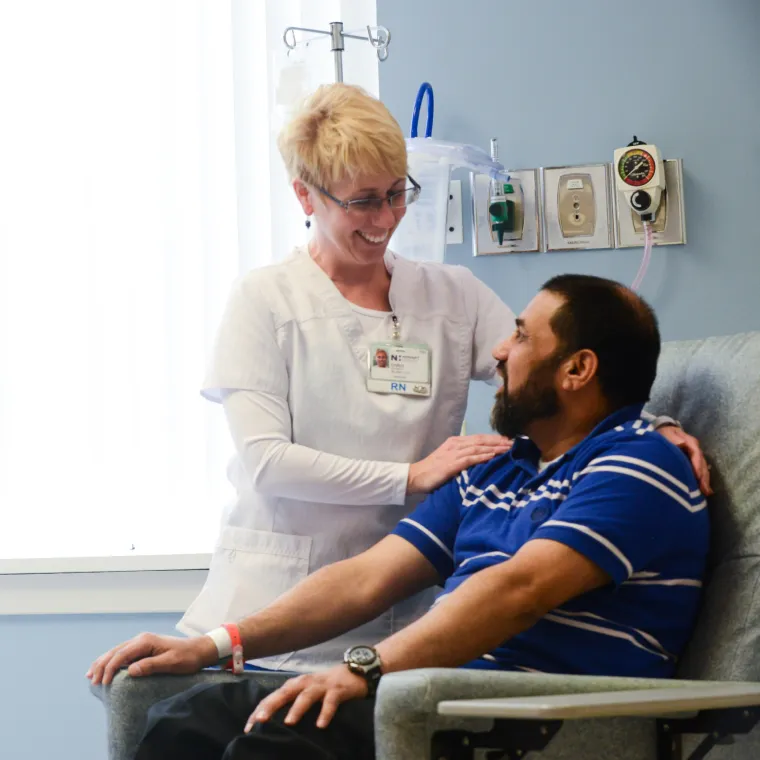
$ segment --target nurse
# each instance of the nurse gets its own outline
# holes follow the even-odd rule
[[[460,436],[470,380],[493,380],[496,368],[490,351],[512,328],[515,314],[465,267],[407,261],[388,250],[388,241],[421,188],[408,172],[405,141],[400,127],[382,103],[355,87],[339,84],[320,87],[281,134],[278,145],[304,213],[315,220],[311,241],[280,263],[247,273],[236,284],[219,329],[212,363],[202,393],[208,400],[222,404],[237,453],[228,470],[238,498],[224,519],[206,583],[177,627],[186,634],[198,635],[264,607],[311,572],[369,548],[389,532],[425,494],[464,469],[506,451],[510,442],[496,435]],[[254,662],[259,667],[306,672],[340,662],[347,647],[382,639],[425,612],[433,598],[426,592],[372,621],[359,621],[355,631],[319,647]]]

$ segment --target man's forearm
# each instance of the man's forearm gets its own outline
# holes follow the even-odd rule
[[[244,619],[239,624],[246,659],[263,657],[297,650],[324,642],[373,619],[387,609],[387,604],[375,593],[368,579],[364,578],[355,558],[329,565],[312,574],[264,609]]]
[[[606,585],[611,581],[606,572],[578,552],[552,540],[535,539],[524,545],[511,559],[476,573],[465,581],[422,618],[377,646],[385,672],[421,667],[456,667],[480,657],[537,623],[545,614],[575,597]]]
[[[383,663],[383,673],[422,667],[454,667],[462,665],[487,653],[506,640],[529,628],[537,622],[543,614],[529,584],[517,578],[505,585],[505,567],[497,566],[477,573],[466,581],[419,620],[376,646]]]

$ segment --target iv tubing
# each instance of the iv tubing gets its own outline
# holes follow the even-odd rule
[[[632,290],[638,292],[647,270],[650,262],[653,243],[653,234],[651,222],[644,222],[645,240],[644,252],[638,273],[631,287]]]

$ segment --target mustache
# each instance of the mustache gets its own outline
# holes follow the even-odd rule
[[[507,379],[506,363],[502,360],[497,363],[496,371],[498,375],[502,378],[505,384]]]

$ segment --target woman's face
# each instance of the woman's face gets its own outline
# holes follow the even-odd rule
[[[383,203],[379,211],[361,208],[362,204],[351,204],[348,210],[316,188],[303,187],[308,191],[308,200],[296,189],[305,211],[310,214],[309,205],[317,223],[315,236],[321,251],[327,250],[347,261],[359,264],[374,263],[383,257],[391,236],[406,213],[405,207],[392,208],[388,202]],[[387,198],[390,194],[402,191],[409,183],[409,179],[388,174],[374,175],[361,175],[354,179],[346,179],[324,190],[340,201],[346,202],[371,198]]]

